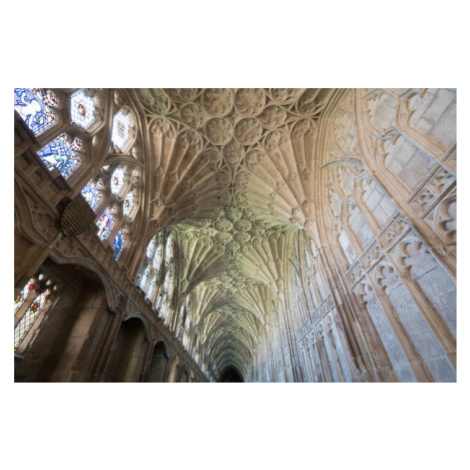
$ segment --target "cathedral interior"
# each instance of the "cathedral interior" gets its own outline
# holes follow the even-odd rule
[[[456,382],[456,89],[222,88],[108,89],[16,88],[14,111],[14,356],[15,382]]]

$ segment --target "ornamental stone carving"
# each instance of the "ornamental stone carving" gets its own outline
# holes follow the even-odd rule
[[[232,109],[234,100],[232,91],[229,89],[204,89],[202,97],[202,103],[204,108],[209,114],[221,117],[227,115]]]
[[[444,241],[449,251],[455,251],[456,247],[456,195],[454,194],[443,200],[436,209],[434,220],[434,228]]]
[[[274,88],[270,90],[272,98],[282,104],[289,104],[297,100],[302,91],[301,89],[289,88]]]
[[[207,115],[203,108],[197,103],[190,103],[181,108],[180,115],[182,121],[189,126],[198,129],[202,127],[207,118]]]
[[[225,216],[229,221],[234,222],[238,221],[242,216],[242,214],[241,210],[235,207],[228,207],[225,212]]]
[[[265,108],[264,110],[258,117],[259,120],[265,128],[269,129],[273,129],[278,127],[284,123],[287,118],[287,114],[286,110],[282,107],[277,105],[272,105]]]
[[[222,157],[219,151],[213,148],[209,148],[202,152],[198,158],[201,162],[205,162],[211,171],[215,172],[219,169],[222,164]]]
[[[224,146],[223,153],[226,162],[232,165],[234,165],[238,163],[242,160],[244,153],[243,147],[235,140],[233,138],[229,143]]]
[[[260,138],[262,134],[263,129],[259,121],[255,118],[246,118],[241,120],[236,124],[234,133],[235,137],[241,144],[246,145],[252,145],[256,143]]]
[[[317,132],[317,127],[316,123],[312,120],[308,119],[302,119],[294,125],[292,132],[293,139],[297,139],[305,135],[316,136]]]
[[[198,93],[198,88],[168,88],[164,90],[172,100],[177,103],[183,103],[191,101],[195,99]]]
[[[231,140],[233,132],[232,124],[227,120],[223,118],[213,118],[207,122],[204,128],[207,138],[214,144],[219,145],[223,145],[227,143]]]
[[[263,109],[265,105],[266,100],[266,96],[263,89],[255,88],[249,89],[238,89],[235,96],[235,107],[239,113],[248,116],[255,116],[259,114]]]
[[[273,131],[266,137],[265,142],[266,149],[269,151],[278,148],[282,145],[286,143],[288,139],[287,135],[283,132],[276,130],[277,131]]]
[[[245,159],[246,165],[249,170],[253,172],[260,163],[266,156],[264,152],[259,149],[254,149],[250,151],[246,155]]]

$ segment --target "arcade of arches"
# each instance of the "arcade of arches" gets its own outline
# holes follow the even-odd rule
[[[46,89],[15,89],[15,381],[40,382],[454,382],[456,378],[456,89]]]

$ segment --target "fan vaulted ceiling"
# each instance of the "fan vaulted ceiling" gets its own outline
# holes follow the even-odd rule
[[[150,165],[154,171],[145,176],[150,195],[148,208],[149,228],[148,238],[165,225],[176,234],[179,262],[178,283],[178,308],[187,308],[189,315],[189,335],[198,338],[200,352],[207,357],[212,373],[216,376],[231,365],[243,374],[253,359],[253,354],[266,326],[276,314],[276,304],[282,300],[288,260],[293,256],[294,242],[300,230],[314,231],[314,157],[317,135],[317,120],[334,94],[332,89],[140,89],[131,91],[146,118]]]

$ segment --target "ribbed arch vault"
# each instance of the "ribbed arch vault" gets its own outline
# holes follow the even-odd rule
[[[187,308],[183,329],[191,346],[207,362],[209,373],[216,378],[227,368],[234,367],[243,374],[247,374],[268,327],[278,322],[276,311],[285,302],[284,291],[291,267],[286,260],[295,255],[293,249],[296,232],[305,230],[305,223],[312,218],[314,202],[313,198],[314,160],[318,118],[333,93],[330,89],[291,90],[235,89],[140,89],[132,92],[134,101],[140,105],[141,118],[147,130],[150,173],[147,182],[149,217],[147,240],[164,227],[171,227],[178,247],[178,276],[177,311]]]

